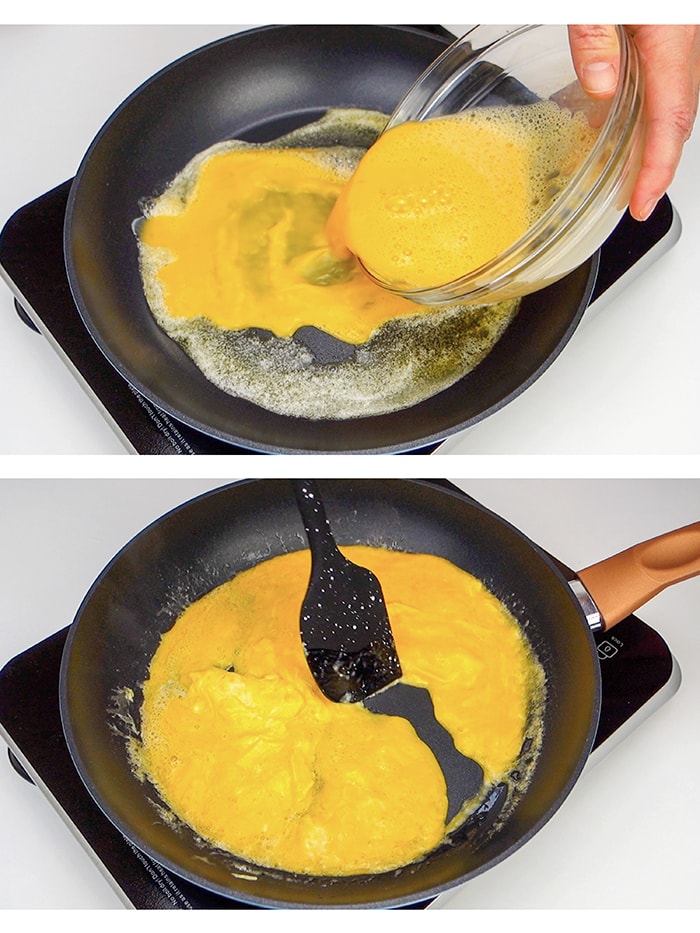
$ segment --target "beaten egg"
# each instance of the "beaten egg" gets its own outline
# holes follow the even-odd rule
[[[150,216],[139,233],[144,245],[169,252],[176,260],[163,264],[158,273],[170,314],[187,319],[204,315],[221,328],[239,330],[259,326],[281,337],[290,337],[302,326],[313,325],[338,338],[351,343],[364,343],[378,326],[394,317],[420,313],[420,309],[408,301],[386,292],[370,281],[351,257],[339,262],[331,256],[324,230],[330,211],[351,174],[347,159],[341,159],[335,149],[265,149],[231,148],[212,154],[199,169],[194,194],[180,213]]]
[[[385,283],[410,290],[441,286],[476,270],[514,245],[556,200],[584,155],[594,146],[599,130],[591,127],[582,113],[573,115],[550,100],[523,106],[475,107],[463,113],[397,125],[384,132],[364,156],[334,207],[327,230],[336,255],[356,254],[369,272]]]
[[[353,256],[333,253],[326,226],[334,205],[364,153],[377,139],[388,118],[380,113],[357,110],[332,110],[316,121],[270,143],[223,142],[196,156],[159,196],[144,203],[144,217],[136,224],[144,293],[158,324],[185,350],[208,379],[224,391],[283,415],[316,419],[345,419],[378,415],[409,407],[444,390],[473,369],[493,347],[517,311],[517,300],[479,307],[453,305],[429,309],[390,293],[373,283]],[[326,338],[322,356],[303,335],[304,328],[313,328]]]
[[[331,702],[318,689],[307,665],[299,633],[300,610],[310,573],[310,553],[305,550],[262,561],[190,605],[164,636],[151,662],[141,710],[141,742],[132,749],[135,771],[148,776],[171,811],[210,843],[258,865],[323,876],[386,871],[416,861],[435,848],[482,801],[479,794],[447,828],[445,779],[432,753],[403,718],[373,714],[360,704]],[[477,579],[440,557],[357,546],[342,549],[350,559],[372,569],[381,581],[405,681],[429,689],[438,720],[450,731],[458,748],[484,768],[484,792],[515,767],[526,736],[536,744],[544,693],[544,675],[520,627],[502,604]]]

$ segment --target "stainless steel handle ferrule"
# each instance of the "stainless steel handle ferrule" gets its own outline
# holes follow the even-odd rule
[[[593,633],[603,631],[605,627],[601,614],[597,606],[592,597],[582,582],[578,578],[569,581],[569,586],[578,600],[585,615],[588,625]]]

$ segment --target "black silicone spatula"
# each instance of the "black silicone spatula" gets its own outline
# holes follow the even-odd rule
[[[450,822],[466,801],[479,792],[483,782],[483,771],[480,765],[457,751],[451,735],[436,719],[430,694],[426,689],[400,682],[402,672],[380,583],[372,572],[348,560],[338,549],[315,480],[292,481],[310,547],[312,562],[310,582],[301,610],[300,623],[301,638],[309,667],[319,687],[328,698],[336,702],[361,702],[372,712],[404,717],[412,724],[417,734],[432,750],[443,772],[447,787],[448,807],[446,822]]]

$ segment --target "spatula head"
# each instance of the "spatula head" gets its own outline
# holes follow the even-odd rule
[[[301,637],[309,666],[318,686],[328,698],[336,702],[358,702],[398,679],[402,675],[380,582],[372,572],[346,559],[339,550],[329,553],[315,569],[302,608],[300,618]]]

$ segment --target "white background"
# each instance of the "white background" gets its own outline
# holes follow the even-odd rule
[[[446,447],[469,454],[629,454],[630,458],[518,457],[431,459],[392,458],[388,474],[386,462],[317,463],[320,475],[416,475],[447,474],[480,476],[676,475],[680,480],[468,480],[463,487],[576,569],[630,544],[700,517],[700,484],[696,457],[673,456],[699,453],[700,370],[696,362],[700,322],[694,285],[700,235],[698,180],[699,133],[695,131],[670,192],[685,227],[678,245],[581,328],[549,372],[519,400]],[[123,447],[51,347],[16,318],[10,291],[0,280],[0,568],[4,612],[0,625],[0,664],[67,624],[95,576],[131,535],[172,506],[241,472],[229,462],[195,458],[49,457],[45,454],[123,454]],[[697,841],[700,829],[696,796],[700,757],[697,717],[700,709],[700,579],[666,590],[638,614],[667,638],[685,677],[679,693],[582,777],[562,809],[531,843],[444,904],[477,908],[700,907],[697,879]],[[4,137],[0,152],[0,227],[16,209],[73,176],[92,138],[115,107],[145,78],[183,53],[237,29],[230,26],[0,26],[0,115]],[[22,781],[7,764],[0,741],[0,908],[116,908],[122,903],[41,792]],[[77,22],[101,15],[114,23],[149,4],[125,2],[74,16]],[[251,475],[275,475],[285,464],[249,459]],[[69,2],[47,7],[45,19],[64,18]],[[203,20],[212,4],[204,1],[187,13]],[[588,17],[600,22],[612,16],[592,5]],[[650,20],[636,3],[633,14],[613,17]],[[514,19],[500,14],[497,3],[489,6],[496,23]],[[52,479],[48,477],[96,475],[118,479]],[[316,471],[297,457],[292,470]],[[20,12],[28,21],[36,4],[28,2]],[[234,12],[222,3],[220,17],[219,22]]]
[[[581,778],[563,807],[534,839],[498,867],[473,881],[460,892],[459,906],[474,908],[700,907],[697,879],[697,840],[700,835],[700,816],[697,805],[697,776],[700,772],[700,738],[697,721],[700,704],[700,581],[700,577],[663,591],[638,614],[663,635],[680,664],[684,678],[679,692]],[[0,627],[0,664],[69,623],[83,596],[106,563],[131,536],[172,506],[219,483],[212,480],[6,480],[0,484],[0,507],[4,529],[0,545],[3,574],[3,621]],[[576,570],[628,546],[700,518],[700,481],[469,480],[459,484]],[[19,778],[6,762],[0,760],[0,907],[107,908],[121,903],[42,793]]]
[[[543,377],[514,402],[448,445],[449,452],[482,453],[673,454],[700,453],[697,413],[700,400],[700,368],[697,363],[700,328],[696,294],[697,258],[700,254],[700,198],[698,194],[700,134],[694,134],[670,192],[684,226],[681,239],[672,250],[578,329],[568,346]],[[121,101],[146,78],[178,56],[240,27],[202,26],[13,26],[0,28],[0,107],[4,139],[0,152],[0,225],[18,208],[73,176],[95,133]],[[123,453],[122,445],[46,340],[29,330],[16,318],[11,293],[0,281],[0,395],[4,405],[0,453]]]

